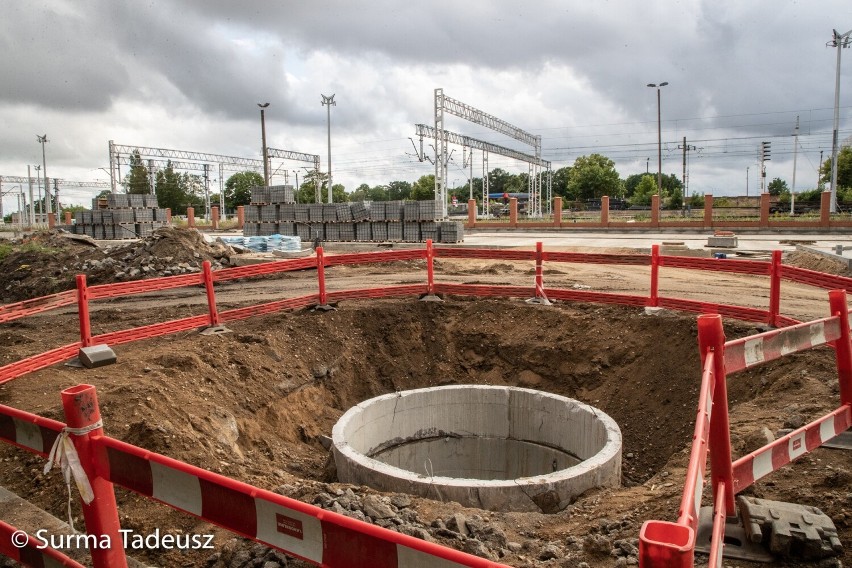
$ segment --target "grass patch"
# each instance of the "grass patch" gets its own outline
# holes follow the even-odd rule
[[[6,259],[11,253],[21,252],[25,253],[30,252],[41,254],[50,255],[58,253],[59,249],[47,246],[37,243],[25,243],[18,245],[13,245],[6,243],[2,243],[0,246],[0,262]]]

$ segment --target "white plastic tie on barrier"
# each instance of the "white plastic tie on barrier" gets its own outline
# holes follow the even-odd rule
[[[59,465],[66,483],[68,500],[68,516],[69,524],[73,532],[77,532],[74,526],[71,508],[71,492],[70,483],[72,475],[83,502],[90,505],[94,498],[94,493],[88,478],[83,468],[73,443],[69,436],[71,435],[82,436],[102,427],[104,423],[100,420],[90,425],[82,428],[64,427],[57,437],[48,455],[48,461],[45,465],[43,472],[47,474],[55,463]]]

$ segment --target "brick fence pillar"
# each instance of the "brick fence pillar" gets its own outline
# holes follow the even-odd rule
[[[219,230],[219,206],[211,206],[211,222],[213,230]]]
[[[192,207],[188,207],[187,210],[187,219],[188,227],[193,228],[195,227],[195,221],[194,208]]]
[[[654,227],[659,227],[660,221],[660,194],[653,194],[651,197],[651,225]]]
[[[562,201],[562,197],[558,196],[553,198],[553,222],[555,227],[561,227],[562,223],[562,210],[563,206]]]
[[[830,227],[830,217],[831,195],[831,191],[824,191],[821,195],[820,218],[820,226],[826,228]]]
[[[244,228],[245,218],[245,210],[243,205],[241,205],[236,207],[237,225],[237,229],[241,230]]]
[[[477,205],[475,199],[469,199],[467,203],[468,225],[471,228],[475,227],[477,214]]]
[[[713,194],[705,194],[704,199],[704,228],[711,228],[713,225]]]
[[[770,193],[761,193],[760,196],[760,201],[759,226],[766,229],[769,225]]]
[[[518,219],[518,202],[517,198],[510,198],[509,206],[510,206],[509,216],[510,226],[517,227]]]

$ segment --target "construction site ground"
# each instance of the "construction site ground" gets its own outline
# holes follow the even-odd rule
[[[97,386],[107,435],[260,487],[325,506],[347,499],[354,517],[377,492],[338,483],[321,439],[348,407],[386,392],[446,384],[518,385],[568,396],[600,408],[618,421],[624,440],[621,488],[592,490],[558,514],[481,511],[426,498],[391,499],[407,530],[448,546],[477,553],[512,566],[620,566],[636,564],[635,545],[643,520],[676,520],[696,415],[700,375],[695,314],[664,313],[650,316],[639,308],[568,303],[529,305],[521,299],[444,298],[443,304],[411,299],[344,301],[332,312],[297,310],[227,324],[233,333],[210,336],[189,332],[117,346],[116,365],[89,370],[57,365],[0,386],[0,403],[63,421],[59,391],[84,382]],[[782,428],[796,428],[839,406],[834,352],[824,346],[729,377],[733,454],[739,457],[767,443]],[[845,551],[839,558],[820,563],[778,558],[774,566],[837,566],[852,561],[852,452],[821,448],[749,488],[745,494],[818,507],[835,522]],[[303,566],[184,514],[116,487],[122,526],[140,533],[214,533],[216,549],[186,553],[161,549],[133,551],[140,561],[157,566]],[[24,299],[9,290],[31,290],[34,297],[68,285],[67,274],[91,255],[101,262],[110,252],[43,234],[39,246],[0,259],[0,287],[9,301]],[[202,287],[93,302],[91,331],[95,334],[205,313],[207,305]],[[660,295],[767,308],[768,278],[662,268]],[[0,325],[0,365],[76,341],[80,330],[74,307]],[[59,518],[66,518],[67,494],[59,473],[42,474],[44,459],[5,445],[0,446],[0,484]],[[545,286],[648,295],[649,267],[566,264],[545,265]],[[312,293],[317,289],[315,269],[216,285],[219,310]],[[436,280],[456,283],[533,285],[533,263],[437,259]],[[329,290],[425,282],[425,261],[331,267],[325,272]],[[226,267],[234,252],[203,242],[194,232],[176,231],[159,238],[160,256],[211,259]],[[787,282],[782,287],[782,313],[803,321],[828,316],[827,292]],[[841,273],[844,267],[805,253],[789,253],[783,262],[827,272]],[[39,527],[17,509],[6,507],[0,518],[34,533]],[[726,320],[728,339],[759,332],[760,325]],[[129,268],[98,264],[92,278],[100,283]],[[134,263],[144,242],[115,256],[117,262]],[[563,247],[588,252],[634,252],[632,248]],[[470,520],[470,530],[452,528],[462,515]],[[724,566],[759,566],[742,560],[725,560]],[[78,527],[83,522],[75,495],[73,509]]]

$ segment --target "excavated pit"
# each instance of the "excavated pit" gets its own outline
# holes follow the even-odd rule
[[[570,398],[525,388],[469,385],[456,385],[406,391],[380,396],[358,404],[343,415],[333,429],[333,451],[339,481],[369,486],[382,491],[403,492],[436,499],[455,501],[466,506],[492,510],[558,512],[590,488],[620,485],[622,437],[620,429],[613,419],[598,409]]]

